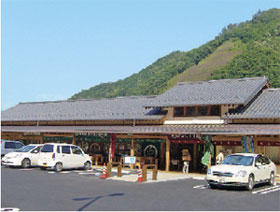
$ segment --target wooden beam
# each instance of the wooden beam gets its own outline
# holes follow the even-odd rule
[[[74,136],[74,134],[68,134],[70,133],[64,134],[60,134],[62,133],[57,134],[53,133],[55,134],[44,134],[45,137],[68,137],[73,138]]]
[[[166,142],[166,169],[164,170],[169,171],[170,161],[170,141],[167,137]]]
[[[138,139],[136,138],[143,139],[163,139],[165,140],[169,137],[165,136],[149,135],[125,135],[121,134],[116,136],[118,137],[116,138],[124,138],[133,139],[131,138]]]

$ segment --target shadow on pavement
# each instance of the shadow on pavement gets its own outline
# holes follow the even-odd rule
[[[90,197],[88,198],[89,197],[83,198],[75,198],[72,200],[77,201],[88,201],[87,203],[82,206],[82,207],[77,210],[78,211],[82,211],[89,206],[98,200],[105,197],[111,197],[120,196],[124,196],[124,193],[115,193],[111,194],[103,196]]]

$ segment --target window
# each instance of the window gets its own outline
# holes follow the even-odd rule
[[[47,144],[45,145],[44,145],[41,151],[42,152],[53,152],[54,145],[53,147],[53,145],[49,145]]]
[[[16,147],[15,142],[5,142],[5,149],[16,149]]]
[[[198,114],[196,115],[200,116],[204,116],[208,115],[208,107],[206,106],[202,106],[204,107],[198,107]]]
[[[40,147],[38,147],[36,148],[30,152],[36,154],[40,152]]]
[[[15,143],[15,148],[18,149],[24,146],[23,144],[19,143]]]
[[[57,153],[60,153],[60,146],[57,146]]]
[[[263,157],[262,156],[258,156],[256,159],[256,163],[261,163],[263,166],[264,161],[263,163]]]
[[[263,161],[265,165],[269,165],[270,164],[270,160],[266,157],[263,157]]]
[[[212,116],[220,116],[220,106],[218,105],[213,105],[212,107],[211,105],[210,114]]]
[[[174,117],[183,117],[184,115],[184,107],[175,107],[174,110]]]
[[[24,147],[19,149],[14,152],[28,152],[32,149],[36,147],[34,146],[26,146]]]
[[[67,154],[71,154],[70,147],[71,146],[62,146],[62,153]]]
[[[235,155],[231,155],[229,156],[224,160],[222,164],[227,165],[238,165],[247,166],[251,166],[253,163],[254,158],[251,156]]]
[[[195,107],[187,107],[187,114],[185,115],[190,116],[195,116]]]
[[[72,150],[72,152],[73,154],[82,155],[82,151],[77,147],[75,146],[71,146]]]

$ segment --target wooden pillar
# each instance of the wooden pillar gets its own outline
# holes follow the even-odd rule
[[[167,137],[166,142],[166,169],[164,170],[169,171],[170,161],[170,141]]]
[[[254,147],[254,153],[258,153],[258,143],[257,136],[255,136],[253,137]]]
[[[43,135],[41,136],[40,137],[40,144],[43,144],[44,143],[43,139]]]
[[[131,140],[131,145],[130,156],[134,156],[135,154],[135,140],[133,137]],[[133,169],[134,167],[134,165],[132,164],[130,164],[130,168]]]
[[[165,146],[164,142],[161,142],[161,148],[160,163],[160,167],[163,168],[164,168],[164,160],[165,150]]]
[[[72,144],[75,145],[76,145],[76,141],[74,133],[73,135]]]
[[[196,170],[197,170],[197,144],[193,144],[193,169]]]

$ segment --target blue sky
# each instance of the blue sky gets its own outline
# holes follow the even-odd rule
[[[1,96],[2,111],[21,102],[63,100],[82,90],[87,89],[102,82],[115,81],[129,76],[140,71],[158,59],[176,50],[188,51],[199,46],[212,39],[221,32],[222,28],[231,23],[237,23],[248,20],[260,9],[265,10],[272,8],[280,8],[280,0],[140,0],[21,0],[2,0],[1,6],[2,18],[1,29],[2,33]]]

